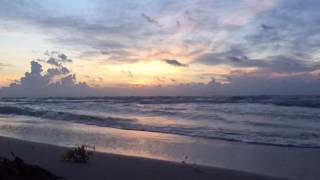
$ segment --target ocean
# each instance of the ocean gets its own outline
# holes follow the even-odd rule
[[[71,98],[4,98],[0,99],[0,116],[8,121],[13,121],[27,117],[50,121],[64,121],[87,126],[104,127],[125,130],[131,130],[149,132],[153,132],[205,139],[216,139],[226,141],[233,141],[251,144],[260,144],[274,146],[284,146],[302,148],[320,148],[320,96],[245,96],[231,97],[216,96],[212,97],[103,97]],[[2,120],[0,131],[8,131],[9,126]],[[28,121],[28,125],[39,125],[43,121]]]

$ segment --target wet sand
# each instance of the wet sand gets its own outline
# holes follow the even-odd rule
[[[70,180],[81,180],[90,179],[94,180],[119,179],[119,180],[126,179],[136,180],[151,179],[157,179],[161,180],[166,179],[184,180],[195,179],[200,180],[204,179],[233,180],[277,180],[274,178],[236,171],[224,169],[201,166],[185,163],[179,163],[135,157],[95,152],[88,164],[75,164],[62,162],[61,159],[62,154],[66,151],[66,148],[44,144],[18,140],[10,138],[0,137],[0,157],[12,158],[9,152],[13,152],[18,156],[25,160],[26,163],[38,165],[47,169],[58,176],[64,177]]]

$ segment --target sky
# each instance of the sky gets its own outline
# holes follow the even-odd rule
[[[104,96],[133,95],[190,95],[194,96],[209,95],[259,95],[263,94],[298,95],[320,94],[320,14],[318,10],[320,1],[315,0],[178,0],[21,0],[0,0],[0,96]]]

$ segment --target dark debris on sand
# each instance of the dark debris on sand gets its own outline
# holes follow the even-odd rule
[[[48,171],[40,167],[39,166],[26,164],[21,158],[14,156],[14,160],[10,160],[5,158],[0,158],[0,180],[56,180],[63,179],[63,178],[55,176],[55,175]]]

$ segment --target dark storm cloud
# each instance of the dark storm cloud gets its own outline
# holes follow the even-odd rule
[[[166,59],[163,61],[170,65],[178,67],[186,67],[189,65],[185,64],[184,64],[178,61],[179,60],[170,59]]]

